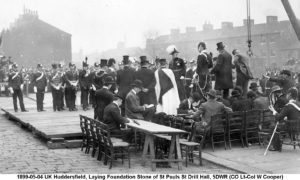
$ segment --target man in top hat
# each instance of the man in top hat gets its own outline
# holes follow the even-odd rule
[[[63,75],[58,69],[57,70],[58,66],[57,64],[52,64],[52,71],[50,76],[49,77],[49,82],[50,84],[53,101],[53,110],[56,111],[62,111],[63,109]]]
[[[141,68],[137,71],[135,75],[136,79],[141,80],[143,84],[143,86],[142,90],[139,94],[140,100],[142,105],[147,104],[157,104],[156,101],[155,89],[154,88],[156,83],[155,80],[154,72],[148,68],[150,63],[148,61],[146,56],[142,56],[140,57],[141,63],[140,61]]]
[[[95,104],[94,115],[94,119],[98,119],[99,121],[103,121],[103,112],[105,107],[112,102],[114,94],[113,96],[113,94],[110,90],[115,83],[114,79],[110,76],[108,76],[104,78],[104,83],[101,89],[96,90],[95,95]]]
[[[47,86],[47,79],[45,74],[43,68],[42,64],[38,64],[37,67],[37,72],[35,73],[34,74],[32,78],[32,83],[34,86],[34,92],[36,93],[36,97],[37,109],[38,112],[45,111],[43,107],[43,103],[45,90]]]
[[[108,61],[108,67],[107,72],[108,76],[110,76],[116,81],[117,76],[116,67],[116,62],[114,58],[110,58]],[[112,93],[113,92],[114,93],[118,91],[116,91],[117,89],[116,84],[113,84],[112,88],[110,89]]]
[[[282,88],[283,94],[287,94],[288,89],[295,86],[295,83],[293,79],[292,80],[292,75],[290,71],[288,70],[283,70],[279,73],[281,74],[277,77],[270,77],[265,75],[264,77],[266,77],[269,81],[274,82]]]
[[[223,96],[225,99],[228,98],[229,94],[229,89],[233,88],[232,68],[232,57],[225,49],[225,47],[222,42],[218,42],[220,43],[217,43],[217,49],[219,52],[218,58],[215,66],[212,70],[211,72],[216,75],[215,76],[216,80],[215,85],[215,89],[218,90],[223,90]]]
[[[69,109],[69,111],[77,111],[76,104],[75,105],[76,100],[77,86],[78,86],[79,78],[78,72],[77,72],[75,64],[69,63],[69,66],[70,70],[65,74],[66,86],[65,90],[66,102],[67,106]]]
[[[118,93],[125,99],[127,94],[130,90],[131,89],[130,85],[132,84],[135,79],[135,70],[130,67],[130,64],[129,57],[130,56],[126,55],[124,56],[123,57],[123,69],[118,70],[117,73],[117,77],[116,82],[118,86]],[[125,108],[123,104],[122,106],[122,114],[126,115],[125,114]]]
[[[27,110],[25,108],[23,101],[23,92],[22,94],[23,88],[23,79],[22,75],[18,70],[18,65],[14,63],[12,66],[12,68],[9,74],[8,85],[10,91],[13,97],[13,103],[15,112],[19,111],[18,110],[17,102],[17,98],[19,99],[20,107],[22,112],[27,112]]]
[[[172,57],[171,62],[170,60],[169,68],[173,71],[177,85],[179,96],[179,97],[181,101],[185,99],[185,88],[183,82],[185,78],[186,71],[186,67],[183,59],[177,57],[179,52],[175,46],[173,47],[173,51],[172,49],[172,45],[168,47],[167,50]]]
[[[157,113],[162,112],[167,113],[165,114],[176,115],[177,113],[177,108],[179,107],[180,101],[178,92],[177,85],[173,71],[167,68],[167,64],[166,59],[160,59],[159,64],[160,62],[159,69],[155,71],[155,76],[156,82],[155,89],[157,101],[157,105],[156,110]]]
[[[91,85],[90,84],[90,73],[89,66],[87,62],[88,58],[86,56],[85,60],[82,65],[83,65],[83,69],[79,72],[79,81],[81,92],[81,101],[82,107],[84,111],[88,110],[88,102],[89,90]]]
[[[245,56],[240,53],[239,50],[235,49],[232,52],[233,57],[234,55],[234,65],[236,69],[236,76],[237,78],[236,82],[236,86],[241,86],[243,90],[243,96],[246,97],[248,90],[248,84],[250,79],[253,79],[253,76],[249,66],[249,59]]]
[[[212,58],[210,54],[207,51],[205,42],[200,42],[198,45],[198,50],[200,54],[198,56],[197,61],[197,65],[196,74],[194,74],[194,78],[198,78],[199,86],[200,95],[204,96],[203,92],[204,93],[209,92],[207,91],[211,88],[210,81],[210,74],[209,69],[213,67]]]
[[[140,99],[138,95],[142,90],[143,88],[143,82],[137,79],[130,85],[132,85],[132,89],[130,91],[127,95],[125,101],[125,113],[126,117],[134,119],[141,119],[152,120],[152,116],[154,115],[155,108],[153,104],[151,105],[153,106],[144,105],[142,106],[140,102]]]
[[[211,129],[210,128],[211,117],[217,114],[220,114],[226,112],[232,112],[231,108],[227,107],[223,104],[217,101],[216,98],[217,95],[215,90],[212,89],[207,93],[208,97],[207,102],[201,104],[198,110],[192,117],[193,119],[197,120],[201,119],[202,125],[203,127],[207,127],[207,130]]]

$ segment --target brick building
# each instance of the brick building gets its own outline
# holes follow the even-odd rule
[[[11,56],[13,60],[22,66],[27,67],[31,66],[35,67],[37,63],[41,63],[45,65],[49,65],[55,62],[62,62],[66,63],[70,62],[72,58],[71,49],[71,34],[63,31],[39,19],[37,12],[26,9],[24,11],[14,23],[12,23],[8,29],[3,31],[2,47],[2,51],[5,56]]]
[[[217,56],[216,43],[221,41],[225,43],[226,49],[230,52],[235,48],[239,48],[245,55],[248,49],[247,44],[247,22],[245,19],[242,26],[235,27],[232,22],[222,22],[220,29],[214,29],[212,24],[204,23],[202,31],[197,31],[195,27],[187,27],[185,32],[181,33],[179,29],[171,29],[170,35],[163,35],[153,39],[148,39],[146,43],[146,49],[147,53],[154,57],[156,56],[163,57],[169,57],[166,52],[166,47],[171,44],[175,44],[178,48],[180,52],[179,56],[188,60],[196,58],[198,53],[197,48],[197,44],[201,41],[206,41],[209,51],[213,52],[214,56]],[[265,67],[276,66],[280,66],[290,59],[300,59],[300,45],[290,21],[278,21],[277,16],[266,16],[266,23],[258,24],[254,24],[254,20],[251,20],[252,41],[252,50],[254,55],[251,59],[250,65],[256,68],[252,68],[255,75],[257,76],[265,71]]]

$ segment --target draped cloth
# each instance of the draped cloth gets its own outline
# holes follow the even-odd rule
[[[158,104],[157,106],[156,113],[163,112],[167,114],[174,115],[178,114],[177,113],[177,108],[179,107],[180,101],[178,93],[177,85],[175,79],[174,73],[170,69],[162,68],[164,69],[160,69],[155,72],[155,77],[156,81],[155,90]]]

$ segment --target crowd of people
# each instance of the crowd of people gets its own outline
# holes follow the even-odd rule
[[[219,113],[237,111],[247,111],[253,109],[270,109],[276,117],[276,121],[283,121],[285,117],[292,119],[300,116],[300,107],[298,101],[298,89],[294,74],[286,69],[277,74],[268,72],[258,81],[253,81],[253,76],[249,67],[248,57],[241,54],[237,48],[229,53],[222,42],[217,43],[218,56],[213,57],[207,50],[205,42],[199,42],[198,47],[199,54],[196,60],[185,62],[180,56],[179,50],[173,44],[166,49],[170,56],[170,60],[163,58],[156,58],[154,64],[150,63],[146,56],[140,56],[140,67],[133,67],[128,55],[123,56],[122,62],[117,70],[115,59],[101,59],[99,63],[89,65],[86,58],[82,65],[82,69],[78,70],[74,64],[70,63],[67,71],[61,64],[52,64],[52,70],[47,73],[43,70],[43,64],[37,64],[37,71],[30,76],[30,80],[33,85],[37,103],[37,111],[44,111],[43,102],[44,94],[49,85],[51,90],[53,99],[53,111],[63,111],[66,107],[70,111],[78,111],[75,104],[77,91],[81,90],[81,105],[83,110],[94,109],[94,118],[109,125],[113,134],[120,134],[120,126],[134,119],[142,119],[151,121],[155,113],[165,113],[169,115],[186,114],[197,121],[201,121],[203,126],[209,128],[211,117]],[[14,111],[18,112],[17,99],[19,99],[21,112],[26,112],[22,92],[24,78],[18,68],[18,64],[12,63],[8,77],[9,89],[13,96]],[[236,69],[236,84],[233,83],[232,69]]]

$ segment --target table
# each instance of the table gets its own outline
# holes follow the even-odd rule
[[[156,169],[156,162],[178,162],[178,169],[182,171],[182,158],[179,140],[179,135],[187,133],[187,132],[182,130],[173,128],[166,126],[142,120],[139,120],[135,119],[139,124],[139,125],[133,122],[127,123],[127,126],[139,131],[145,133],[145,141],[143,149],[142,160],[142,165],[145,165],[148,149],[150,149],[151,165],[153,171],[157,170]],[[154,140],[154,136],[157,134],[167,134],[171,135],[171,139],[170,150],[169,155],[167,160],[159,159],[155,159]],[[176,146],[177,159],[172,159],[172,155],[174,152]]]

